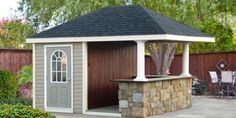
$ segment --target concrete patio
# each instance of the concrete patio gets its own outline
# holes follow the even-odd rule
[[[193,103],[191,108],[186,109],[174,112],[167,113],[156,116],[150,117],[148,118],[235,118],[236,116],[236,99],[231,97],[225,98],[218,98],[206,96],[193,96]],[[58,118],[113,118],[109,116],[106,117],[102,116],[93,116],[77,114],[70,115],[72,114],[66,114],[54,113],[54,115]]]

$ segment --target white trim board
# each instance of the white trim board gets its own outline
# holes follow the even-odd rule
[[[63,45],[44,45],[44,107],[45,111],[54,112],[58,112],[73,113],[73,91],[74,93],[73,88],[73,80],[74,82],[73,75],[73,45],[71,44],[65,44]],[[51,107],[47,107],[47,73],[46,75],[47,71],[47,60],[46,51],[48,50],[45,50],[49,47],[70,47],[71,51],[71,81],[72,79],[71,84],[71,108],[63,108]]]
[[[117,36],[105,36],[87,37],[64,37],[46,38],[27,38],[26,42],[29,43],[51,43],[68,42],[94,42],[111,41],[137,41],[141,40],[148,41],[161,41],[178,42],[215,42],[215,38],[213,37],[206,37],[188,36],[177,35],[167,34],[162,34],[158,35],[135,35]]]
[[[35,91],[36,93],[35,88],[36,86],[35,81],[36,83],[35,78],[35,44],[32,44],[32,50],[33,52],[32,57],[33,62],[32,65],[33,63],[32,68],[33,73],[32,71],[33,75],[33,82],[32,80],[33,84],[33,108],[36,108],[36,95]]]
[[[88,59],[87,55],[88,55],[87,43],[85,42],[83,42],[82,45],[82,85],[83,83],[82,87],[83,85],[82,90],[82,105],[83,103],[82,108],[82,112],[83,114],[87,111],[88,107],[88,81],[87,83],[88,79],[88,62],[87,58]]]

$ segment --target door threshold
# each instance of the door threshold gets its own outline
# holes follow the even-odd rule
[[[121,114],[119,113],[115,113],[101,112],[87,111],[84,113],[87,115],[91,115],[104,116],[110,116],[117,117],[121,117]]]
[[[67,113],[73,113],[73,112],[72,108],[66,108],[52,107],[48,107],[44,110],[50,112],[54,112]]]

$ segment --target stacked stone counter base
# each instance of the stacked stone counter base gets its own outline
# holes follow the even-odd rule
[[[122,80],[118,80],[119,84],[119,110],[121,113],[123,118],[124,117],[144,117],[156,115],[161,114],[166,112],[170,112],[186,108],[191,107],[192,103],[191,91],[192,83],[192,77],[183,77],[172,76],[164,78],[149,79],[149,81],[144,81]]]

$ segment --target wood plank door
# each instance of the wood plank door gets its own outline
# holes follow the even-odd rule
[[[116,105],[118,104],[118,83],[117,83],[111,80],[120,79],[132,79],[132,76],[134,76],[136,72],[136,43],[134,42],[102,42],[98,43],[88,43],[88,109],[107,106]]]

